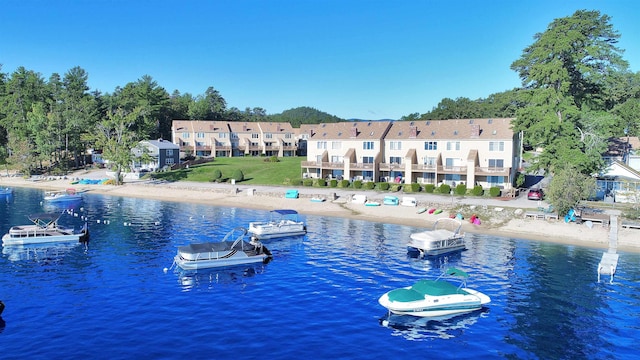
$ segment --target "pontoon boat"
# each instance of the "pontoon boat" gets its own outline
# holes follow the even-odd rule
[[[178,247],[177,254],[174,259],[174,264],[185,270],[194,270],[262,262],[271,256],[271,252],[258,241],[253,238],[250,243],[243,239],[247,233],[246,228],[238,227],[228,233],[221,242],[196,243]]]
[[[269,221],[261,222],[250,222],[248,232],[250,233],[259,239],[267,239],[290,236],[299,236],[307,233],[305,222],[298,220],[298,211],[288,209],[272,210],[271,213],[271,218]]]

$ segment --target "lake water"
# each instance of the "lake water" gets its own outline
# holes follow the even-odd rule
[[[410,234],[420,228],[328,217],[302,216],[310,232],[304,237],[265,241],[274,258],[267,264],[186,274],[170,268],[178,245],[220,239],[235,226],[248,226],[249,221],[269,219],[266,211],[86,194],[84,201],[74,206],[74,214],[63,216],[61,223],[80,227],[87,218],[92,236],[88,245],[12,248],[4,247],[0,261],[0,299],[7,305],[0,322],[0,359],[399,359],[414,358],[453,359],[465,358],[528,359],[621,359],[637,357],[640,335],[640,254],[621,253],[618,272],[612,284],[608,277],[598,283],[596,271],[602,250],[467,233],[467,251],[427,261],[409,257],[405,245]],[[469,286],[490,295],[492,302],[481,311],[439,320],[389,315],[376,299],[393,288],[407,286],[419,279],[436,277],[444,266],[455,266],[470,273]],[[0,232],[5,233],[11,225],[28,224],[27,214],[58,209],[42,205],[43,191],[17,188],[11,200],[0,199]]]

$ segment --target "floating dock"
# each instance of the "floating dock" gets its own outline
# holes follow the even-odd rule
[[[609,248],[607,252],[603,253],[601,260],[598,266],[598,281],[600,281],[600,275],[610,275],[610,282],[613,282],[613,278],[616,271],[619,257],[617,253],[618,222],[616,215],[611,215],[611,225],[609,235]]]

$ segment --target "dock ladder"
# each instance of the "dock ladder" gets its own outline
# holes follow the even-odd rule
[[[609,248],[607,252],[603,253],[601,260],[598,266],[598,282],[600,282],[601,275],[610,275],[610,282],[612,284],[614,275],[617,269],[619,255],[617,252],[617,248],[618,226],[617,215],[611,215],[611,223],[609,235]]]

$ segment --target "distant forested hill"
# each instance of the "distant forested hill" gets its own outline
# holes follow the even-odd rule
[[[288,122],[295,128],[299,128],[301,124],[309,124],[328,123],[341,122],[346,120],[310,107],[299,107],[294,109],[286,110],[279,114],[268,115],[269,120],[275,122]]]

